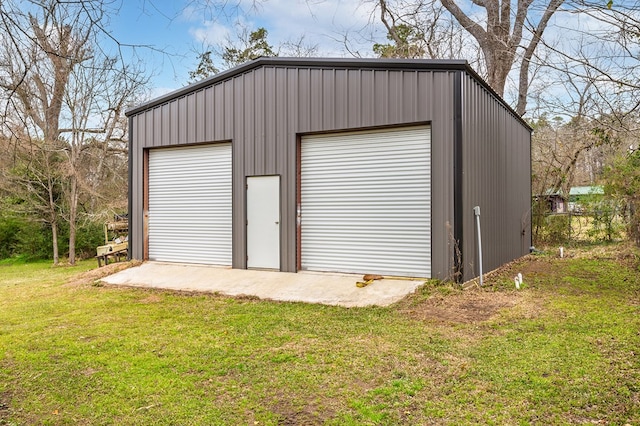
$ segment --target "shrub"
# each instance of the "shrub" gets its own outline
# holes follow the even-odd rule
[[[588,207],[590,211],[592,219],[592,223],[588,233],[589,237],[597,241],[603,241],[610,242],[620,237],[620,232],[619,228],[616,224],[616,219],[618,216],[618,210],[616,204],[609,200],[603,200],[590,204]]]
[[[551,214],[546,217],[542,234],[542,240],[547,243],[553,244],[554,243],[567,243],[571,237],[571,216],[563,214]]]

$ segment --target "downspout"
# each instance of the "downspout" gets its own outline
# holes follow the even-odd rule
[[[477,241],[478,260],[479,270],[479,284],[481,288],[483,285],[483,265],[482,246],[481,237],[480,214],[480,207],[475,205],[474,210],[474,214],[476,223]]]
[[[453,227],[454,251],[454,270],[456,283],[463,283],[464,272],[463,267],[464,263],[463,238],[463,149],[462,106],[462,79],[463,71],[456,71],[454,75],[453,124],[453,207],[454,224]]]

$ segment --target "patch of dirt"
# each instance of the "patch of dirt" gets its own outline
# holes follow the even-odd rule
[[[9,418],[9,403],[11,399],[11,394],[7,391],[3,391],[5,392],[0,392],[0,425],[5,423],[4,422]]]
[[[463,323],[470,323],[486,321],[490,319],[502,310],[512,308],[523,303],[523,297],[514,292],[492,292],[477,288],[472,288],[454,294],[444,295],[434,295],[418,305],[402,310],[413,318],[428,321]]]
[[[81,371],[81,374],[86,377],[90,377],[99,372],[100,370],[89,367]]]
[[[522,273],[525,284],[528,277],[544,278],[557,275],[557,268],[554,263],[554,259],[549,257],[543,257],[532,255],[527,255],[508,263],[484,275],[484,282],[487,287],[497,285],[506,280],[513,282],[513,278],[519,273]]]
[[[484,284],[482,288],[478,286],[477,279],[466,283],[461,290],[451,287],[449,291],[440,291],[436,288],[431,296],[423,301],[408,301],[400,310],[411,317],[425,321],[449,323],[474,323],[485,322],[506,311],[510,315],[527,318],[536,318],[544,307],[543,295],[533,293],[524,289],[519,291],[515,289],[514,278],[518,273],[522,273],[524,286],[530,285],[536,280],[552,277],[557,273],[557,268],[554,264],[554,260],[546,257],[528,255],[506,264],[484,275]]]
[[[96,268],[74,277],[65,285],[69,286],[74,286],[91,285],[103,278],[128,268],[140,265],[143,262],[136,260],[112,263],[111,264]]]
[[[312,403],[303,407],[297,407],[290,401],[286,398],[284,398],[274,401],[270,407],[271,410],[280,417],[277,424],[283,426],[306,425],[320,425],[325,424],[327,420],[332,418],[335,414],[329,409],[316,406]]]
[[[139,302],[137,303],[148,304],[158,303],[161,302],[163,300],[158,294],[152,294],[147,297],[143,299],[139,300]]]

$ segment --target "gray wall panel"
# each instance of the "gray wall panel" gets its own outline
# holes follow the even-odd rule
[[[381,124],[384,122],[376,122],[374,118],[375,111],[374,83],[373,73],[372,70],[360,70],[360,82],[355,83],[361,100],[360,109],[361,107],[360,122],[358,125],[364,127],[373,126],[377,124]]]
[[[196,135],[195,137],[197,142],[203,142],[207,140],[206,135],[206,122],[205,117],[210,116],[212,117],[211,112],[207,110],[206,106],[205,97],[205,89],[195,92],[195,111],[191,113],[196,115],[195,119]]]
[[[334,121],[336,128],[347,128],[349,125],[349,112],[348,74],[348,70],[334,70],[335,80],[335,85],[334,90],[336,103],[334,109]]]
[[[239,159],[239,165],[243,165],[244,168],[239,171],[243,172],[248,169],[253,169],[255,161],[255,119],[254,114],[255,102],[254,73],[243,74],[243,85],[241,95],[243,98],[242,106],[243,106],[242,114],[239,118],[239,122],[236,123],[236,127],[234,133],[241,127],[243,136],[238,138],[234,137],[236,145],[244,147],[245,151]]]
[[[409,108],[407,114],[412,113],[412,118],[416,119],[420,111],[426,115],[428,111],[433,111],[431,115],[432,119],[432,207],[432,272],[434,277],[445,278],[449,277],[453,270],[453,247],[452,243],[453,209],[453,126],[454,99],[452,95],[453,91],[454,80],[452,72],[443,72],[430,75],[422,75],[422,73],[414,73],[409,76],[409,85],[406,90],[411,90],[411,84],[419,85],[417,91],[413,85],[414,95],[406,98],[412,103],[405,103],[405,108]],[[435,84],[431,84],[431,80],[435,80]],[[427,86],[430,91],[426,91]]]
[[[360,95],[360,76],[361,72],[358,68],[357,70],[349,69],[347,72],[347,82],[348,90],[347,88],[348,98],[346,107],[347,109],[348,123],[347,128],[355,128],[361,123],[362,103],[363,101]]]
[[[178,136],[176,140],[177,143],[187,143],[187,100],[186,95],[170,103],[177,104],[175,112],[172,107],[172,113],[176,114],[176,125]]]
[[[289,96],[293,96],[292,94],[297,92],[298,105],[296,125],[295,128],[302,129],[309,129],[310,105],[309,101],[310,97],[310,90],[311,86],[310,81],[310,69],[294,69],[296,68],[290,70],[292,79],[297,82],[293,92],[290,92]]]
[[[220,83],[216,85],[216,111],[219,111],[217,116],[221,118],[224,128],[216,128],[213,140],[231,140],[233,136],[233,130],[236,117],[234,113],[236,108],[236,100],[234,97],[234,88],[235,82],[232,80],[225,83]],[[221,92],[225,95],[219,99],[218,96]]]
[[[142,121],[142,125],[144,129],[142,134],[142,138],[144,141],[144,146],[153,146],[154,142],[154,133],[153,122],[154,110],[152,109],[147,113]]]
[[[389,84],[388,88],[389,92],[389,110],[388,121],[393,122],[400,121],[405,115],[405,109],[403,104],[405,95],[403,73],[399,71],[389,71]],[[407,73],[409,77],[412,73]],[[412,102],[409,98],[408,103]]]
[[[320,128],[324,129],[331,128],[336,128],[335,119],[335,107],[336,102],[335,89],[335,70],[330,69],[328,70],[321,70],[322,76],[322,107],[321,120],[318,124]]]
[[[265,111],[263,124],[264,130],[264,137],[265,145],[268,143],[264,151],[264,169],[263,174],[268,175],[273,175],[276,171],[276,157],[277,153],[280,148],[276,131],[278,116],[283,107],[279,102],[277,95],[278,89],[276,82],[276,68],[267,68],[265,71],[265,100],[273,100],[274,107],[268,107],[266,101],[262,107]]]
[[[133,174],[130,178],[129,186],[129,190],[132,191],[131,199],[134,204],[131,208],[133,214],[129,219],[130,223],[129,236],[131,243],[131,256],[135,259],[143,259],[143,246],[144,232],[142,220],[143,196],[143,174],[141,173],[143,169],[142,156],[143,144],[136,144],[135,141],[143,141],[145,136],[145,120],[146,114],[141,114],[132,117],[133,131],[132,137],[134,144],[129,150],[129,159],[132,163]]]
[[[309,104],[308,131],[319,131],[323,128],[322,124],[323,118],[323,89],[322,70],[313,68],[309,70],[309,94],[307,99],[302,98],[304,103]]]
[[[469,75],[463,78],[463,144],[464,178],[463,182],[464,278],[469,279],[478,275],[477,247],[473,207],[477,205],[481,208],[481,223],[483,259],[483,271],[486,272],[527,253],[530,245],[530,223],[527,217],[530,212],[530,134],[528,129],[498,100]]]
[[[373,98],[373,122],[385,123],[389,122],[388,112],[390,105],[389,87],[388,83],[389,73],[385,70],[377,70],[373,71],[373,86],[376,90],[370,90]]]
[[[168,119],[170,128],[169,133],[169,137],[167,143],[168,144],[174,141],[178,141],[180,136],[179,133],[179,128],[178,123],[179,119],[178,106],[178,102],[173,101],[167,104],[169,111],[169,117]]]
[[[160,137],[162,145],[168,145],[171,140],[171,135],[170,104],[164,104],[159,108],[160,110],[159,125],[161,129],[160,133],[161,137]]]
[[[208,87],[203,90],[204,102],[204,109],[207,111],[203,118],[204,134],[202,140],[205,141],[216,140],[215,133],[215,129],[219,127],[222,132],[225,129],[218,116],[219,112],[215,107],[215,102],[216,98],[215,93],[215,86],[211,87]]]
[[[196,108],[196,93],[191,93],[186,96],[186,119],[184,123],[186,127],[186,140],[192,142],[190,143],[198,142],[196,135],[197,130],[196,121],[197,117]]]
[[[265,74],[265,68],[261,68],[246,76],[253,75],[253,87],[254,97],[252,103],[253,107],[252,112],[252,117],[251,121],[245,123],[245,126],[253,127],[253,141],[248,143],[254,148],[254,162],[252,167],[245,171],[245,175],[261,175],[265,174],[265,152],[266,148],[265,133],[265,119],[269,112],[265,107],[265,91],[266,87]]]

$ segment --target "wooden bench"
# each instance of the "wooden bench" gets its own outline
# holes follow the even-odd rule
[[[127,259],[128,255],[128,250],[129,249],[125,248],[120,250],[107,253],[95,256],[97,258],[99,267],[103,266],[102,264],[104,261],[104,265],[108,265],[109,261],[109,257],[114,258],[116,262],[122,261]]]

